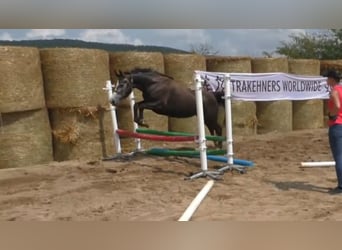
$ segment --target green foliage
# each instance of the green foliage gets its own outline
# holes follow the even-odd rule
[[[325,31],[316,33],[295,34],[291,34],[289,42],[282,41],[281,46],[277,47],[275,52],[279,54],[284,55],[290,58],[315,59],[342,59],[342,29],[333,29]]]
[[[52,39],[50,40],[33,40],[11,41],[0,41],[0,45],[11,46],[25,46],[41,48],[79,48],[100,49],[105,50],[110,52],[129,51],[153,52],[170,53],[189,53],[188,51],[180,50],[172,48],[159,46],[150,46],[140,45],[138,46],[126,44],[111,44],[92,42],[87,42],[79,40],[65,39]]]

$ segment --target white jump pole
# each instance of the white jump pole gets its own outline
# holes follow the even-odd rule
[[[227,154],[227,166],[223,167],[218,171],[223,172],[227,170],[232,170],[234,169],[240,172],[244,172],[244,167],[240,166],[234,166],[234,160],[233,155],[234,157],[233,148],[233,142],[232,121],[232,107],[231,102],[232,98],[231,81],[231,76],[230,74],[226,74],[224,78],[224,89],[225,109],[226,131]]]
[[[231,87],[230,76],[229,74],[225,76],[224,84],[225,88],[225,119],[227,123],[226,124],[226,133],[227,153],[227,157],[228,161],[226,162],[230,165],[233,165],[233,144],[232,125],[232,117],[231,98]]]
[[[232,125],[232,121],[231,94],[231,89],[230,74],[228,74],[224,76],[224,90],[225,110],[226,131],[227,156],[227,162],[228,166],[226,166],[220,169],[220,171],[224,171],[232,168],[234,162],[233,159],[234,154],[233,153],[233,144]]]
[[[115,149],[117,154],[121,154],[122,152],[121,146],[120,139],[119,135],[117,134],[118,126],[116,112],[116,108],[110,102],[110,111],[112,119],[112,123],[114,135]],[[112,85],[110,80],[106,81],[106,88],[103,89],[106,90],[107,90],[108,95],[108,99],[111,100],[112,96]]]
[[[218,175],[222,174],[221,173],[217,171],[208,171],[207,156],[206,137],[205,133],[204,120],[203,103],[202,90],[203,86],[202,85],[202,80],[200,75],[196,73],[194,79],[195,83],[195,87],[196,107],[197,114],[198,128],[198,133],[199,135],[198,140],[200,153],[201,169],[202,171],[191,176],[189,179],[192,179],[200,177],[206,177],[206,176],[210,177],[214,179],[218,179]]]
[[[202,80],[200,76],[201,75],[196,75],[195,79],[196,89],[196,103],[198,122],[199,141],[200,157],[201,163],[201,167],[203,171],[207,171],[208,170],[207,165],[207,153],[206,148],[207,150],[206,143],[205,131],[204,122],[203,106],[202,87]]]
[[[301,162],[301,166],[304,167],[328,167],[335,166],[335,161],[327,161],[325,162]]]
[[[134,109],[135,99],[133,90],[129,96],[130,101],[130,105],[132,117],[134,131],[135,133],[138,128],[138,124],[135,122],[134,121]],[[136,138],[135,139],[136,147],[136,151],[142,151],[141,140],[142,139]]]
[[[213,180],[209,180],[207,183],[197,195],[194,199],[190,204],[178,221],[189,221],[192,216],[199,206],[206,196],[213,186],[214,185],[214,181]]]

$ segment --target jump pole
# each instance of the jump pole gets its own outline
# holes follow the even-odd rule
[[[134,131],[135,131],[138,129],[138,125],[135,121],[134,123],[134,106],[135,102],[134,91],[132,91],[129,96],[130,100],[130,105],[132,118]],[[140,152],[141,150],[142,152],[141,139],[137,138],[136,138],[135,139],[136,147],[136,151]]]
[[[301,167],[328,167],[335,166],[335,161],[328,161],[324,162],[301,162]]]
[[[118,126],[116,112],[116,107],[110,103],[110,110],[112,121],[113,130],[114,134],[115,150],[118,155],[120,155],[122,152],[120,140],[120,138],[116,131],[118,130]],[[104,88],[103,89],[107,91],[108,95],[108,100],[111,100],[112,96],[112,87],[113,87],[110,80],[109,80],[107,81],[106,82],[106,87]]]
[[[189,177],[190,180],[201,177],[209,177],[213,179],[218,179],[218,175],[222,174],[221,173],[217,171],[208,171],[207,158],[205,129],[204,125],[203,102],[202,91],[203,85],[203,81],[200,76],[201,75],[195,74],[194,79],[195,84],[196,104],[197,113],[198,131],[199,137],[198,139],[200,155],[201,167],[201,171]]]
[[[228,160],[228,165],[233,165],[233,145],[232,126],[232,120],[231,93],[231,88],[230,75],[228,74],[225,78],[224,83],[225,89],[224,94],[225,92],[225,118],[227,122],[228,125],[226,129],[227,156]]]
[[[106,158],[103,160],[111,160],[122,156],[122,149],[120,139],[120,135],[116,132],[119,130],[118,125],[116,111],[116,107],[110,103],[110,110],[114,135],[115,150],[117,155],[113,157]],[[129,97],[130,101],[130,106],[132,115],[134,130],[138,129],[138,125],[134,122],[134,112],[133,114],[134,106],[134,93],[132,92]],[[102,90],[106,90],[108,94],[108,100],[111,100],[112,96],[112,90],[113,86],[110,80],[106,80],[106,87]],[[136,146],[136,151],[141,151],[142,149],[141,145],[141,141],[139,138],[135,138]]]
[[[209,180],[207,183],[201,190],[187,208],[179,219],[178,221],[189,221],[194,213],[197,209],[206,196],[213,186],[214,185],[214,181],[213,180]]]
[[[234,157],[233,148],[233,143],[232,122],[232,107],[231,102],[232,96],[231,83],[230,78],[231,80],[231,75],[229,74],[225,74],[224,81],[224,89],[225,109],[226,131],[227,154],[227,166],[221,167],[218,171],[222,173],[225,171],[232,170],[234,169],[240,172],[240,173],[245,171],[243,166],[235,166],[234,164],[234,160],[233,155]]]

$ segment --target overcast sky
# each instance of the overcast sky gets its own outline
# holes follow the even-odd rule
[[[313,32],[318,30],[290,29],[12,29],[0,29],[0,40],[14,40],[37,39],[66,38],[108,43],[119,43],[139,45],[152,45],[165,46],[185,50],[190,50],[191,46],[206,43],[210,45],[222,55],[229,56],[262,56],[262,51],[272,52],[279,46],[281,41],[287,41],[290,34],[296,34],[308,32]]]

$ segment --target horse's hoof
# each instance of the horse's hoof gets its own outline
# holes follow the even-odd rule
[[[137,122],[136,122],[139,126],[149,128],[149,125],[145,123],[141,120]]]

